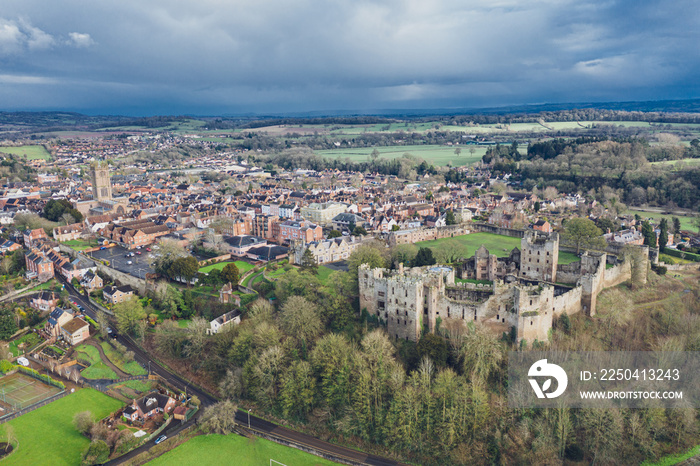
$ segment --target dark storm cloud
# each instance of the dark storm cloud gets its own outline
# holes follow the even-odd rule
[[[700,14],[694,1],[656,2],[538,0],[452,1],[272,1],[172,1],[60,1],[6,0],[0,14],[0,105],[6,109],[66,108],[103,113],[187,113],[262,112],[347,109],[362,110],[392,108],[466,107],[543,102],[650,99],[699,97],[696,79],[700,66]]]

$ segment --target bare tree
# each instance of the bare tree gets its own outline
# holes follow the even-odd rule
[[[7,422],[4,426],[6,440],[7,444],[5,448],[6,453],[11,445],[15,444],[15,448],[19,447],[19,442],[15,434],[14,429],[12,425]]]
[[[80,371],[76,369],[77,370],[73,370],[70,375],[70,379],[74,381],[72,382],[78,383],[79,379],[80,381],[81,374],[80,376]]]

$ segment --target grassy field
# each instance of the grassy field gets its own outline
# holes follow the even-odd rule
[[[226,265],[231,262],[227,261],[225,262],[221,262],[211,265],[206,266],[199,269],[198,272],[203,273],[207,273],[215,269],[222,270]],[[254,267],[253,265],[243,261],[235,261],[234,263],[239,270],[240,274],[242,275],[246,272]]]
[[[92,389],[85,388],[22,416],[8,422],[14,429],[19,445],[16,451],[2,463],[10,465],[25,465],[29,466],[40,465],[79,465],[81,454],[90,442],[87,437],[81,435],[72,425],[73,418],[76,413],[84,411],[90,411],[96,419],[100,419],[122,406],[121,402]]]
[[[520,248],[521,242],[520,238],[512,237],[480,232],[467,235],[457,236],[453,238],[445,238],[458,241],[467,247],[469,256],[473,255],[478,248],[482,245],[492,254],[494,254],[498,257],[507,257],[514,247]],[[434,247],[446,239],[439,239],[437,240],[426,241],[415,243],[420,247]]]
[[[283,446],[268,440],[255,438],[249,439],[233,434],[225,436],[213,434],[204,436],[197,436],[147,464],[153,466],[180,464],[234,464],[238,466],[249,466],[268,465],[272,459],[288,466],[316,466],[335,465],[335,463],[293,448]]]
[[[401,157],[407,153],[423,159],[428,163],[443,166],[449,163],[453,166],[459,166],[472,164],[480,160],[487,150],[487,146],[457,146],[461,149],[461,153],[458,157],[455,153],[456,146],[425,145],[410,145],[406,146],[396,146],[376,147],[381,157],[392,159]],[[348,158],[354,162],[369,161],[371,152],[376,148],[352,148],[350,149],[340,149],[317,151],[314,152],[325,157],[341,158],[342,159]],[[470,147],[475,150],[474,154],[470,154]]]
[[[92,364],[81,372],[81,374],[84,378],[93,380],[100,379],[117,379],[116,373],[102,361],[99,351],[94,347],[90,345],[81,345],[76,348],[75,354],[79,359],[83,359],[88,361]]]
[[[674,215],[659,213],[661,212],[649,212],[631,209],[629,209],[624,212],[624,214],[630,214],[632,215],[637,214],[644,220],[650,218],[659,221],[663,218],[667,219],[670,225],[672,225],[672,218]],[[679,219],[681,223],[681,229],[684,230],[697,231],[697,229],[691,225],[692,217],[676,215]]]
[[[0,147],[0,152],[15,155],[23,155],[28,160],[42,159],[46,160],[50,159],[50,155],[44,146],[38,145],[29,145],[27,146],[5,147]]]
[[[489,233],[481,232],[467,235],[457,236],[453,238],[448,238],[419,242],[415,244],[420,247],[433,247],[446,240],[456,240],[467,247],[469,256],[473,255],[479,247],[483,245],[490,253],[500,257],[505,257],[509,256],[512,249],[516,247],[520,249],[521,243],[521,239],[519,238],[500,235]],[[560,251],[558,264],[567,264],[580,260],[575,254],[566,252]]]

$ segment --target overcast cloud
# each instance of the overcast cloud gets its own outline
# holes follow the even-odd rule
[[[86,1],[4,0],[0,13],[0,110],[68,109],[90,113],[133,114],[204,114],[396,109],[407,108],[461,108],[533,103],[700,98],[700,10],[696,1],[514,0],[469,1],[363,0],[235,0],[112,0]]]

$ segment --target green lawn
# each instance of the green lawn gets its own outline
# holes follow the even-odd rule
[[[81,374],[84,378],[93,380],[98,379],[116,379],[118,378],[115,372],[103,362],[97,348],[90,345],[81,345],[76,348],[74,355],[80,359],[83,359],[90,362],[91,366],[83,370]]]
[[[118,378],[115,372],[103,362],[98,362],[83,370],[81,374],[85,379],[96,380],[100,379],[115,380]]]
[[[119,384],[137,391],[142,392],[147,392],[154,387],[154,382],[152,381],[128,380],[130,381],[120,382]]]
[[[230,263],[229,261],[225,262],[221,262],[203,267],[198,270],[201,273],[207,273],[215,269],[222,270],[226,265]],[[253,265],[243,261],[236,261],[234,262],[241,275],[255,267]]]
[[[77,251],[82,251],[86,249],[91,248],[98,246],[98,242],[94,240],[92,241],[88,241],[77,239],[73,240],[67,241],[61,244],[68,246]]]
[[[316,154],[326,157],[339,158],[343,159],[348,158],[354,162],[367,161],[370,159],[370,155],[375,148],[380,154],[380,157],[390,159],[399,158],[407,153],[420,158],[431,164],[442,166],[449,164],[453,166],[459,166],[472,164],[480,160],[487,150],[487,146],[468,146],[464,145],[458,146],[426,145],[409,145],[405,146],[391,146],[360,148],[338,149],[315,151]],[[454,153],[458,147],[461,151],[460,156]],[[474,154],[470,153],[470,149],[474,149]]]
[[[124,372],[131,375],[146,375],[147,370],[142,367],[135,361],[125,362],[120,354],[107,342],[102,342],[100,345],[110,361]]]
[[[420,247],[433,247],[446,240],[457,240],[468,248],[468,255],[471,257],[482,244],[490,253],[500,257],[507,257],[514,247],[520,248],[521,242],[520,238],[505,236],[489,233],[480,232],[467,235],[457,236],[450,238],[426,241],[415,243]]]
[[[490,253],[500,257],[505,257],[509,256],[512,249],[516,247],[520,249],[521,245],[521,239],[519,238],[494,234],[492,233],[481,232],[472,234],[415,243],[420,247],[435,247],[441,242],[449,240],[456,240],[466,246],[468,251],[468,257],[471,257],[482,244]],[[559,253],[559,264],[567,264],[580,260],[575,254],[561,251]]]
[[[263,439],[255,438],[250,440],[244,437],[233,434],[225,436],[213,434],[204,436],[198,436],[190,440],[147,464],[154,466],[180,464],[234,464],[238,466],[250,466],[269,465],[271,459],[286,465],[293,466],[335,465],[335,463],[296,449],[288,447]]]
[[[49,153],[44,146],[38,145],[28,145],[26,146],[4,147],[0,147],[0,152],[15,155],[21,155],[25,156],[27,160],[42,159],[47,160],[51,157]]]
[[[318,271],[317,275],[319,279],[324,286],[328,286],[328,280],[330,276],[335,270],[329,268],[322,265],[318,267]]]
[[[580,258],[574,253],[567,252],[563,251],[559,251],[558,262],[558,264],[566,265],[575,262],[580,261]]]
[[[19,446],[4,463],[10,465],[68,465],[72,466],[80,463],[81,454],[90,442],[87,438],[78,433],[72,425],[73,416],[78,412],[90,411],[96,419],[101,419],[122,406],[121,402],[99,392],[95,390],[85,388],[13,420],[8,423],[13,427],[18,440]]]
[[[649,218],[653,219],[658,222],[663,218],[667,218],[669,225],[672,225],[672,219],[673,215],[665,214],[657,212],[648,212],[637,210],[629,209],[624,212],[624,214],[630,214],[632,215],[637,214],[644,220]],[[681,221],[681,230],[689,230],[693,232],[697,231],[697,228],[692,226],[691,223],[692,217],[683,216],[675,215]]]

